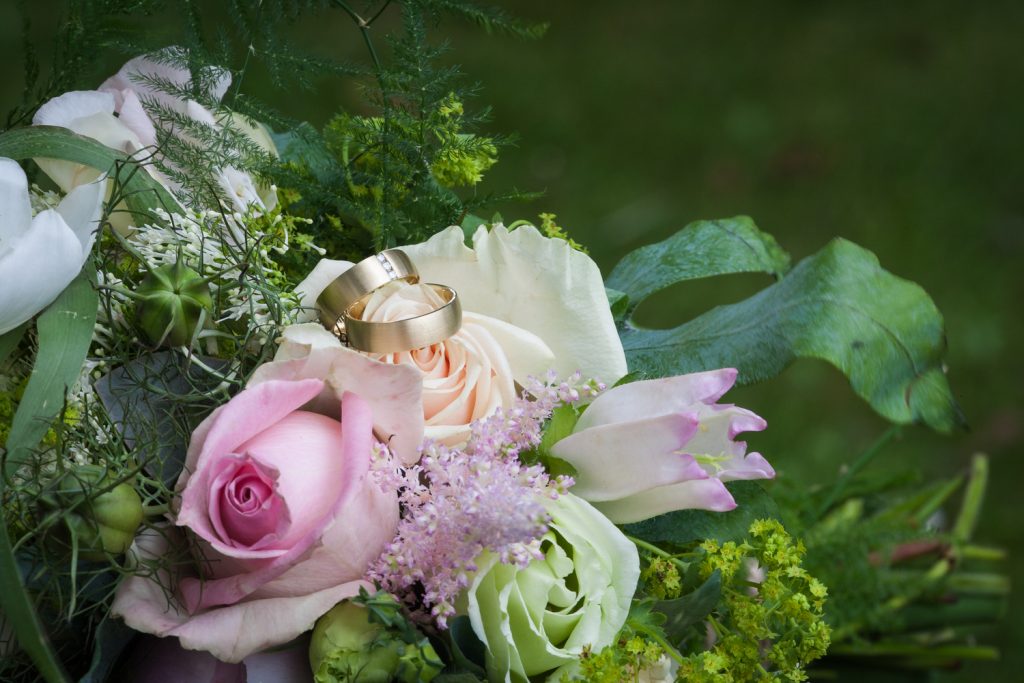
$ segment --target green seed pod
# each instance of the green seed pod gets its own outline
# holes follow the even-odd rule
[[[69,552],[73,546],[72,537],[77,540],[79,559],[102,561],[109,554],[122,554],[129,548],[144,517],[142,501],[133,487],[127,483],[121,483],[109,490],[110,476],[104,468],[88,465],[71,470],[49,484],[39,498],[45,515],[57,510],[63,513],[63,523],[46,536],[54,549]],[[96,491],[105,491],[97,496]]]
[[[150,271],[136,290],[136,319],[139,327],[149,342],[156,346],[185,346],[189,345],[203,317],[203,312],[212,310],[213,303],[207,281],[179,260],[172,264],[166,264]]]

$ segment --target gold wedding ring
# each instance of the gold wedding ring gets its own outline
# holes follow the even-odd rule
[[[447,339],[459,331],[462,321],[461,304],[454,289],[443,285],[426,283],[446,302],[440,307],[422,315],[400,320],[384,322],[373,322],[360,319],[373,292],[365,294],[349,306],[343,317],[348,344],[354,349],[374,353],[390,353],[408,351],[433,345]]]
[[[346,311],[355,301],[394,280],[405,280],[411,284],[419,283],[419,274],[411,259],[400,249],[387,249],[356,264],[336,278],[316,299],[322,323],[330,330],[338,332],[338,328]]]

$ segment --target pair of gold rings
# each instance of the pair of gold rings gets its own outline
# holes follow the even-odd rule
[[[388,249],[361,261],[335,279],[318,297],[317,303],[322,323],[352,348],[373,353],[392,353],[412,350],[441,342],[458,332],[462,321],[461,305],[455,290],[444,285],[426,283],[445,301],[442,305],[428,313],[405,319],[386,322],[374,322],[361,319],[373,293],[381,287],[395,281],[403,280],[411,284],[420,283],[419,273],[408,255],[398,249]]]

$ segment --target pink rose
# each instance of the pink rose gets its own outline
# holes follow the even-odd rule
[[[605,392],[586,408],[572,434],[553,445],[552,454],[573,464],[577,471],[573,493],[589,501],[617,524],[630,523],[679,509],[731,510],[737,506],[724,481],[774,478],[775,471],[759,453],[746,453],[746,443],[733,440],[741,432],[764,430],[767,422],[750,411],[731,405],[715,403],[735,382],[737,371],[731,368],[626,384]]]
[[[384,492],[368,478],[375,420],[388,419],[372,414],[378,406],[336,383],[314,378],[293,381],[273,379],[252,384],[205,420],[194,432],[177,489],[175,524],[191,533],[205,561],[194,575],[131,576],[120,584],[112,610],[134,629],[162,636],[177,636],[184,648],[208,651],[224,661],[236,662],[255,652],[290,640],[312,627],[316,619],[342,599],[357,593],[368,565],[394,536],[399,514],[395,492]],[[161,557],[177,539],[173,528],[161,533],[145,533],[136,541],[135,552],[139,559]],[[168,603],[165,586],[176,586],[177,601]]]

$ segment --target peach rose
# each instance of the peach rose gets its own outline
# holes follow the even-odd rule
[[[490,230],[480,227],[473,238],[474,249],[464,246],[462,228],[451,227],[422,244],[402,247],[416,264],[423,281],[448,285],[457,290],[464,310],[462,330],[445,342],[409,352],[372,356],[381,363],[409,365],[419,370],[423,378],[423,403],[427,437],[455,446],[469,436],[469,423],[489,415],[515,398],[515,384],[553,369],[566,376],[579,369],[585,376],[613,382],[626,373],[625,357],[609,310],[600,272],[590,257],[569,247],[564,241],[545,237],[530,225],[510,231],[498,224]],[[365,309],[364,318],[373,321],[395,320],[425,313],[441,303],[430,288],[397,282],[376,291]],[[338,339],[315,323],[287,328],[278,358],[300,356],[315,348],[340,347]],[[312,320],[317,297],[333,280],[352,266],[350,262],[323,259],[297,289]]]

